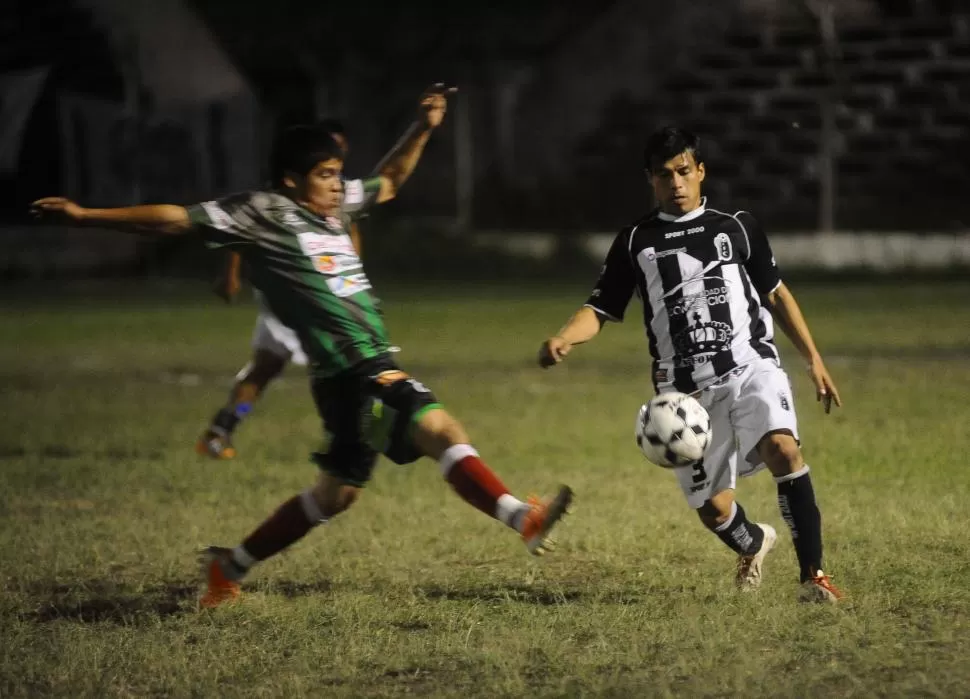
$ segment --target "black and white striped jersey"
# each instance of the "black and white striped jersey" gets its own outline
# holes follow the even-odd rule
[[[772,318],[761,299],[781,283],[778,269],[764,231],[749,212],[730,214],[706,207],[706,200],[700,208],[678,218],[656,211],[619,233],[611,246],[598,281],[586,305],[612,321],[621,321],[634,291],[641,297],[649,349],[653,359],[653,384],[657,391],[674,389],[688,394],[713,383],[716,379],[758,358],[779,359],[774,343]]]

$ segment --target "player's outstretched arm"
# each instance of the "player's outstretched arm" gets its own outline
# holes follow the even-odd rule
[[[381,188],[376,203],[382,203],[394,198],[399,190],[414,171],[433,130],[441,124],[447,108],[447,97],[458,90],[453,87],[447,87],[442,83],[438,83],[428,88],[422,95],[419,104],[419,115],[395,145],[374,169],[374,174],[381,178]]]
[[[585,306],[576,312],[556,335],[546,340],[540,348],[538,355],[538,362],[541,367],[547,368],[562,362],[569,353],[574,345],[581,344],[590,340],[599,333],[606,320],[592,308]]]
[[[101,225],[126,229],[142,229],[159,234],[183,234],[188,232],[192,226],[188,212],[184,207],[173,205],[144,205],[118,208],[100,209],[85,208],[68,199],[60,197],[48,197],[33,202],[30,208],[33,215],[69,222]]]
[[[784,283],[780,283],[767,297],[767,304],[776,320],[808,365],[808,371],[816,387],[817,399],[823,403],[826,413],[830,412],[833,401],[837,407],[841,407],[842,403],[836,385],[827,370],[799,306],[793,295]]]

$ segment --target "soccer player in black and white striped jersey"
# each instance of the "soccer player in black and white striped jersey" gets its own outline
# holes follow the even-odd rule
[[[801,454],[789,380],[781,366],[773,337],[773,319],[782,328],[806,362],[824,411],[841,404],[839,393],[823,362],[795,298],[781,279],[767,237],[749,212],[726,213],[709,207],[700,192],[706,171],[697,135],[669,126],[650,136],[645,152],[645,167],[659,208],[618,234],[608,253],[598,281],[586,304],[540,349],[539,362],[545,368],[563,361],[573,346],[591,340],[607,321],[621,321],[635,291],[641,300],[652,365],[652,379],[656,392],[677,391],[694,395],[710,413],[714,433],[702,463],[675,470],[689,505],[697,511],[702,522],[738,555],[737,585],[746,591],[759,587],[763,560],[776,541],[776,532],[768,525],[751,522],[735,498],[736,477],[749,475],[767,466],[777,482],[779,507],[792,535],[800,567],[801,600],[834,602],[842,596],[823,572],[821,520],[808,468]]]

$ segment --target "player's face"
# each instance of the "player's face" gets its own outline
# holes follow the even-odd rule
[[[697,163],[692,152],[685,151],[666,162],[658,168],[654,168],[649,174],[656,200],[662,211],[675,215],[680,215],[697,209],[701,202],[701,185],[705,176],[705,169],[703,163]]]
[[[318,162],[305,177],[296,177],[292,178],[295,191],[293,196],[299,203],[320,216],[339,216],[343,199],[342,160],[335,158],[324,161]]]

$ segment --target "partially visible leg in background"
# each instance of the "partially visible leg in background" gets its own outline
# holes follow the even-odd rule
[[[256,349],[253,358],[238,374],[230,392],[228,402],[217,412],[196,446],[196,452],[218,459],[230,459],[235,457],[236,451],[232,444],[232,434],[241,422],[252,410],[255,403],[269,384],[282,373],[286,366],[289,358],[266,350]]]

